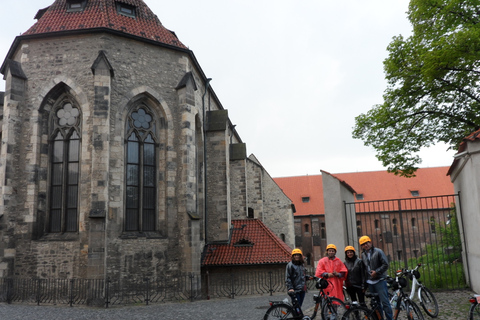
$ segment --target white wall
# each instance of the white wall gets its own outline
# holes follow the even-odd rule
[[[327,244],[333,243],[337,248],[337,253],[344,252],[344,248],[349,244],[358,248],[356,243],[348,243],[347,232],[347,220],[345,214],[345,209],[344,202],[354,202],[353,193],[342,183],[336,178],[326,172],[322,171],[323,192],[327,240]]]
[[[454,169],[450,174],[452,183],[454,183],[455,193],[460,192],[460,213],[458,217],[460,232],[464,232],[465,241],[463,249],[463,256],[464,268],[467,280],[474,292],[480,293],[480,245],[480,234],[479,230],[480,222],[480,140],[468,141],[465,150],[457,155],[456,161]]]

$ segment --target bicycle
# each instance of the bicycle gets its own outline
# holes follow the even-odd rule
[[[391,287],[394,291],[391,297],[390,303],[391,303],[393,314],[393,319],[397,320],[403,318],[399,318],[400,313],[402,310],[406,310],[404,314],[408,320],[423,320],[424,318],[420,308],[410,298],[403,290],[403,288],[407,287],[408,283],[401,269],[396,274],[395,279],[389,277],[387,280]]]
[[[362,319],[367,320],[378,320],[383,319],[382,313],[380,307],[380,300],[377,293],[365,293],[365,297],[370,298],[370,309],[365,305],[360,304],[358,301],[352,301],[350,305],[347,305],[347,312],[343,315],[342,320],[358,320]]]
[[[469,298],[469,300],[471,304],[471,306],[469,310],[469,315],[468,319],[471,320],[479,320],[480,318],[480,295],[476,294],[473,297]]]
[[[439,315],[439,310],[438,303],[433,293],[427,288],[419,281],[420,275],[418,268],[423,264],[418,264],[414,269],[410,270],[407,269],[403,270],[403,274],[409,277],[412,282],[412,286],[411,291],[409,298],[413,300],[416,291],[417,293],[420,304],[428,316],[435,318]]]
[[[330,284],[326,279],[313,277],[316,281],[316,288],[319,289],[319,294],[314,294],[313,298],[315,302],[315,307],[312,316],[305,316],[302,311],[295,296],[295,293],[288,293],[291,299],[291,303],[286,299],[282,301],[270,301],[270,307],[266,312],[263,320],[272,320],[276,319],[289,320],[312,320],[316,318],[319,309],[321,310],[322,320],[340,320],[347,310],[343,301],[334,297],[330,297],[324,290]]]

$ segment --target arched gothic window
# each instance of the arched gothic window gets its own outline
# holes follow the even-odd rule
[[[156,227],[156,196],[157,192],[156,181],[157,174],[156,127],[154,117],[149,113],[148,109],[145,105],[141,105],[129,113],[126,124],[126,208],[125,231],[154,231]]]
[[[66,232],[76,232],[78,229],[78,201],[80,165],[80,110],[69,101],[64,101],[60,105],[54,112],[52,119],[52,132],[49,143],[50,149],[50,181],[49,222],[49,231],[53,233]]]

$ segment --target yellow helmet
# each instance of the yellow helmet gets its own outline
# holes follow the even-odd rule
[[[302,251],[299,249],[297,248],[293,250],[291,254],[292,256],[296,254],[298,254],[303,255]]]
[[[367,242],[371,242],[371,239],[367,236],[362,236],[359,240],[359,244],[362,245]]]
[[[327,244],[326,251],[328,251],[330,249],[335,249],[333,250],[337,251],[337,249],[335,245],[333,244],[329,244],[328,246]]]
[[[351,251],[356,252],[355,248],[352,246],[346,246],[344,251],[346,252],[347,251]]]

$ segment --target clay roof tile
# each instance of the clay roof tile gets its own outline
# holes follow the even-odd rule
[[[260,220],[254,219],[247,219],[245,220],[232,220],[233,229],[232,230],[231,241],[227,244],[211,244],[207,245],[205,255],[202,264],[205,266],[222,266],[245,265],[274,264],[285,264],[289,262],[291,258],[291,249],[268,228]]]
[[[88,0],[85,7],[82,11],[74,12],[68,12],[67,7],[67,0],[56,0],[52,5],[39,11],[35,17],[39,19],[33,26],[26,31],[23,35],[32,35],[57,32],[85,30],[85,31],[94,29],[105,28],[126,33],[138,37],[185,49],[188,48],[181,43],[174,33],[164,27],[155,15],[142,0]],[[117,12],[116,3],[126,4],[135,7],[135,18],[126,16]]]

